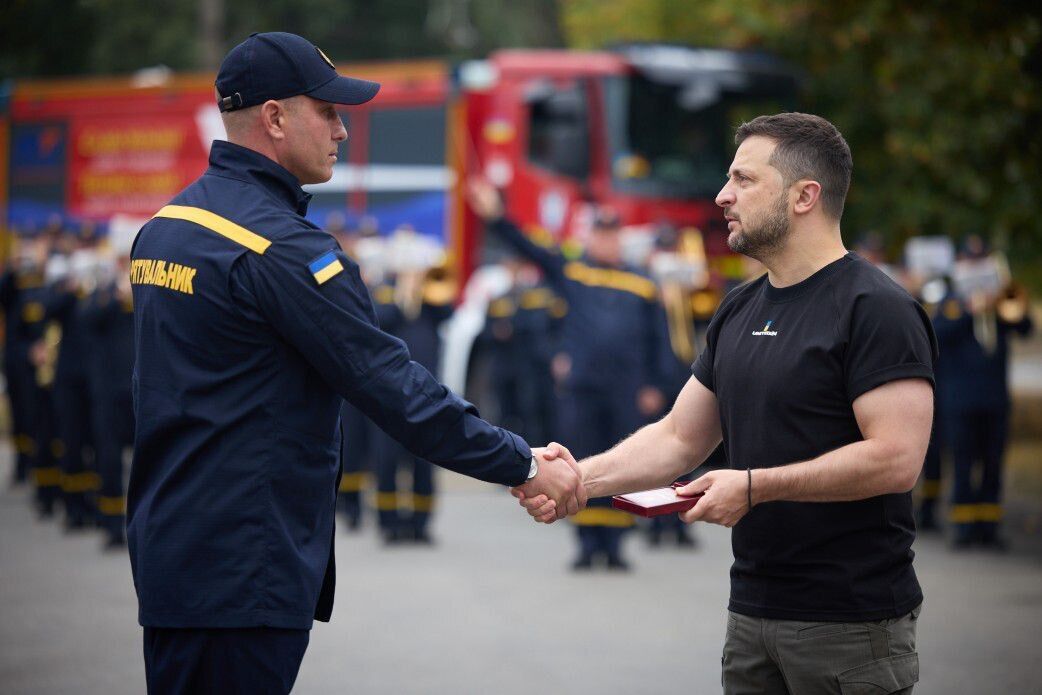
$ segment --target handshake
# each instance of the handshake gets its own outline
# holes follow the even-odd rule
[[[574,515],[585,507],[587,502],[587,493],[584,483],[581,469],[568,449],[558,443],[552,442],[544,448],[534,448],[532,452],[538,467],[537,474],[524,484],[511,489],[511,493],[518,499],[520,503],[537,522],[548,523]]]

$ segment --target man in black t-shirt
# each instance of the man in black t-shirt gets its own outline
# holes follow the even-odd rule
[[[910,493],[922,465],[931,430],[935,341],[927,315],[907,293],[876,268],[844,248],[839,226],[852,168],[849,147],[832,124],[813,115],[790,113],[760,117],[739,127],[735,138],[739,146],[717,201],[728,222],[730,248],[763,262],[767,274],[730,292],[708,327],[707,347],[692,366],[692,376],[667,417],[639,431],[609,451],[579,462],[590,498],[662,486],[698,466],[721,440],[731,468],[710,472],[681,489],[683,494],[705,493],[694,508],[680,516],[687,522],[700,520],[732,527],[733,563],[723,678],[725,693],[840,693],[847,683],[874,684],[883,692],[910,692],[919,675],[914,626],[923,597],[912,566],[914,531]],[[527,499],[515,492],[536,520],[552,521],[555,506],[540,496]]]

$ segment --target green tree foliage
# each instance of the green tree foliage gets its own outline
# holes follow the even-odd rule
[[[802,68],[807,75],[804,108],[832,119],[847,136],[855,156],[855,176],[844,224],[849,233],[880,232],[896,246],[910,234],[983,232],[1020,259],[1042,256],[1042,169],[1042,21],[1027,0],[991,4],[960,0],[938,3],[910,3],[897,0],[439,0],[154,0],[11,0],[0,4],[0,77],[20,77],[123,73],[161,63],[177,70],[207,69],[200,22],[203,4],[216,5],[220,18],[218,55],[254,31],[284,30],[306,35],[337,61],[480,56],[503,46],[568,46],[591,49],[622,41],[666,41],[708,46],[768,49]]]
[[[254,32],[287,31],[306,36],[337,61],[446,57],[457,58],[482,56],[499,47],[563,45],[555,0],[305,0],[91,0],[11,0],[0,4],[0,76],[21,78],[89,74],[119,74],[161,64],[178,71],[212,69],[203,56],[202,6],[213,6],[220,19],[218,56]]]
[[[649,40],[771,50],[807,71],[805,108],[828,117],[844,132],[853,150],[856,173],[843,225],[849,234],[878,231],[896,245],[909,235],[946,233],[957,238],[970,233],[983,233],[1021,259],[1042,254],[1042,138],[1037,136],[1042,119],[1042,24],[1033,4],[1017,1],[991,5],[967,0],[942,3],[909,3],[898,0],[849,0],[774,2],[766,0],[700,0],[562,0],[562,21],[569,46],[593,48],[620,41]]]

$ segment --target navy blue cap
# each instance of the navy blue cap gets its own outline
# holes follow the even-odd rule
[[[599,206],[596,211],[594,219],[594,228],[600,230],[618,230],[621,226],[621,219],[618,212],[613,208],[606,206]]]
[[[255,106],[271,99],[283,99],[299,95],[307,95],[319,100],[338,104],[355,105],[365,103],[375,96],[380,87],[378,83],[340,76],[329,58],[319,49],[304,38],[294,34],[282,32],[253,33],[229,52],[220,66],[215,85],[220,96],[218,106],[222,112]]]

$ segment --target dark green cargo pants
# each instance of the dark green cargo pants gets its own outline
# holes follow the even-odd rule
[[[921,606],[908,614],[891,620],[845,623],[761,619],[729,612],[727,632],[722,660],[724,695],[857,695],[910,694],[919,674],[918,657],[915,646],[917,621]]]

